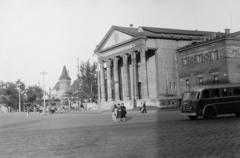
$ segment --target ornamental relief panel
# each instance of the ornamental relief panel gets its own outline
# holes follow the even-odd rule
[[[226,50],[226,53],[227,57],[233,58],[236,57],[240,57],[240,48],[230,48]]]
[[[221,49],[217,49],[205,51],[200,53],[197,53],[193,55],[188,55],[181,58],[180,58],[182,66],[183,65],[189,65],[202,63],[216,60],[220,59],[225,58],[224,50],[222,47]],[[240,54],[239,52],[239,56],[240,58]]]

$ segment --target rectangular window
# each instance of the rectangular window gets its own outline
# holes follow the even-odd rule
[[[174,91],[176,89],[176,85],[174,81],[172,84],[174,85],[172,86]]]
[[[232,96],[232,88],[223,88],[221,89],[220,90],[221,96],[223,97],[227,97]]]
[[[237,88],[233,88],[233,96],[239,96],[240,94],[240,87],[235,87]]]
[[[182,60],[183,64],[184,65],[188,65],[188,58],[185,58]]]
[[[201,77],[199,77],[199,85],[203,85],[203,78]]]
[[[211,60],[213,61],[218,59],[218,51],[216,50],[212,52],[211,53]]]
[[[217,84],[219,83],[219,80],[218,75],[214,75],[214,83]]]
[[[185,80],[186,84],[186,87],[189,87],[190,85],[189,79],[187,79]]]
[[[197,55],[197,63],[202,63],[202,55]]]
[[[172,82],[169,82],[169,86],[168,84],[169,89],[172,89]]]
[[[217,98],[215,97],[220,97],[220,90],[218,89],[212,89],[212,97]]]
[[[202,93],[202,98],[210,98],[211,96],[211,91],[209,90],[204,90]]]

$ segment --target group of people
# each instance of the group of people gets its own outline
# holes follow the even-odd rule
[[[112,110],[112,117],[113,121],[126,121],[126,113],[127,115],[126,106],[125,108],[124,103],[120,103],[122,104],[114,104]]]

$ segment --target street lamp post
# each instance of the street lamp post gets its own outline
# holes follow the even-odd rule
[[[17,87],[19,95],[19,104],[18,102],[19,108],[19,112],[21,112],[21,88],[22,84],[20,80],[18,80],[17,83]]]
[[[43,113],[45,113],[46,107],[45,94],[45,80],[44,75],[48,74],[46,73],[48,72],[41,72],[43,83],[42,87],[43,85],[43,100],[44,108]]]
[[[21,112],[21,91],[20,87],[18,88],[19,92],[19,112]]]

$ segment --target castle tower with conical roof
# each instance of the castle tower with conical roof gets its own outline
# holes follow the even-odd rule
[[[66,68],[66,66],[64,66],[62,70],[62,72],[59,78],[59,80],[55,86],[54,89],[56,92],[56,98],[58,98],[62,100],[64,97],[68,97],[71,91],[71,78],[69,76],[68,72]]]

